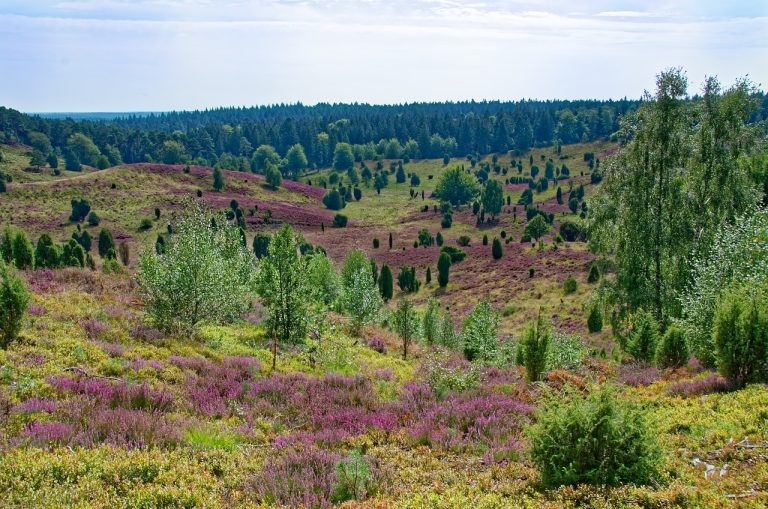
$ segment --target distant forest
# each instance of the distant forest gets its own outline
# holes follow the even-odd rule
[[[257,147],[268,144],[284,159],[292,147],[300,144],[308,168],[330,166],[338,143],[348,143],[356,160],[383,158],[433,158],[516,151],[523,152],[533,147],[584,142],[610,137],[618,128],[621,117],[636,110],[640,100],[613,100],[413,103],[401,105],[323,104],[308,106],[298,104],[137,115],[98,120],[46,118],[0,107],[0,143],[20,142],[31,146],[47,158],[52,155],[65,157],[69,169],[79,168],[80,164],[98,166],[140,162],[194,163],[250,171]],[[761,92],[757,98],[759,106],[752,120],[758,122],[768,118],[768,98]]]

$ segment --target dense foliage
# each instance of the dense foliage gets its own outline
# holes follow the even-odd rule
[[[610,387],[593,390],[586,398],[572,391],[566,399],[560,394],[552,394],[537,412],[537,423],[530,428],[531,457],[541,470],[542,482],[547,486],[575,485],[581,483],[601,485],[616,485],[626,483],[644,484],[653,480],[657,474],[661,458],[654,432],[643,412],[632,403],[618,398]]]

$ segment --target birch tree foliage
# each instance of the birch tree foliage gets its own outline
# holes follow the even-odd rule
[[[152,249],[146,250],[140,259],[137,277],[146,306],[147,311],[158,328],[168,332],[188,332],[204,321],[218,323],[230,321],[241,315],[249,306],[254,293],[254,281],[255,258],[243,245],[238,226],[228,222],[224,216],[213,213],[194,203],[188,203],[173,228],[174,234],[169,236],[164,252],[161,256]]]
[[[343,307],[350,316],[352,324],[352,334],[359,335],[364,325],[375,321],[378,316],[382,303],[381,297],[377,288],[373,281],[373,277],[371,271],[370,266],[368,264],[359,267],[357,271],[351,274],[349,282],[344,284],[342,298]]]
[[[295,344],[301,342],[306,336],[308,320],[308,302],[307,295],[310,289],[306,275],[306,259],[300,255],[299,248],[301,239],[287,223],[273,236],[268,249],[268,256],[261,260],[257,280],[257,288],[268,313],[267,323],[271,334],[275,334],[281,342]]]
[[[683,325],[690,348],[695,356],[707,366],[715,366],[715,345],[712,338],[712,332],[716,308],[724,292],[734,281],[749,286],[758,287],[768,282],[768,210],[758,208],[757,212],[737,218],[733,223],[723,226],[716,234],[709,255],[694,262],[692,284],[688,287],[683,297],[684,314]]]

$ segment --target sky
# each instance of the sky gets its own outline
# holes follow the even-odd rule
[[[0,0],[0,105],[28,112],[160,111],[285,103],[351,102],[400,103],[417,101],[606,98],[638,98],[653,87],[656,74],[665,68],[682,66],[688,74],[690,94],[699,91],[706,76],[717,75],[726,86],[745,75],[764,89],[768,83],[768,0],[621,0],[474,0],[73,0]]]

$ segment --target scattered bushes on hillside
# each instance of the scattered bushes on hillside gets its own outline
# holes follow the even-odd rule
[[[443,172],[439,178],[435,190],[435,195],[441,200],[449,203],[454,206],[468,203],[480,194],[480,186],[476,178],[470,173],[460,166],[447,169]]]
[[[661,453],[655,438],[656,433],[649,425],[643,411],[630,401],[616,397],[615,389],[609,386],[594,390],[585,398],[572,389],[564,399],[562,394],[552,393],[539,408],[535,424],[529,428],[528,433],[531,440],[531,457],[540,470],[543,484],[548,487],[585,483],[594,485],[645,484],[656,477],[661,463]]]

